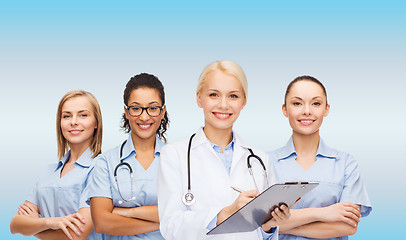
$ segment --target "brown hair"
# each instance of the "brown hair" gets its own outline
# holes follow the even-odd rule
[[[285,94],[284,99],[284,104],[286,107],[286,98],[292,87],[296,82],[303,81],[310,81],[315,83],[319,85],[322,89],[326,97],[326,105],[327,103],[327,94],[326,90],[324,86],[319,80],[314,77],[306,75],[301,76],[297,77],[288,84]]]

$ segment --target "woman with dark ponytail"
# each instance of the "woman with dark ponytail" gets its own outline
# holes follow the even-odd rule
[[[323,239],[338,240],[348,240],[348,236],[356,233],[361,217],[367,217],[372,209],[366,189],[363,182],[358,164],[354,157],[348,153],[337,150],[328,146],[320,136],[320,129],[324,119],[330,113],[330,106],[327,100],[326,88],[319,80],[311,76],[299,76],[290,82],[286,90],[284,102],[282,109],[283,114],[288,120],[292,130],[292,135],[285,146],[269,153],[269,158],[274,169],[276,183],[291,182],[318,182],[319,186],[307,194],[292,208],[290,220],[279,226],[280,235],[278,239],[287,240]]]

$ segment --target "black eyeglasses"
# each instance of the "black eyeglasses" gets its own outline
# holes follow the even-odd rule
[[[133,106],[126,106],[126,108],[128,112],[131,116],[137,117],[141,115],[142,115],[143,111],[146,110],[147,114],[152,117],[156,117],[160,115],[163,109],[163,106],[151,106],[147,107]]]

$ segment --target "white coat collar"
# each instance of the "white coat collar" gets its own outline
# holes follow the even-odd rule
[[[209,143],[209,141],[205,135],[204,130],[203,132],[203,127],[200,127],[197,131],[195,137],[193,138],[192,147],[190,148],[194,149],[194,148],[203,144]],[[235,140],[234,150],[236,147],[236,146],[240,146],[246,149],[251,148],[251,146],[246,143],[240,136],[233,131],[233,135]]]

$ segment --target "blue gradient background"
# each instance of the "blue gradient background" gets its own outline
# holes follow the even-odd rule
[[[290,135],[289,124],[280,111],[286,84],[296,76],[306,74],[313,75],[325,83],[332,110],[321,130],[322,137],[333,147],[352,153],[358,160],[374,208],[371,214],[360,223],[357,234],[350,239],[400,239],[406,211],[402,200],[406,197],[405,179],[405,125],[406,113],[403,101],[406,88],[405,70],[406,64],[406,5],[404,1],[158,1],[0,1],[0,105],[1,113],[0,156],[1,200],[0,239],[25,239],[20,235],[14,236],[9,233],[9,222],[30,191],[45,166],[56,161],[55,113],[59,100],[68,90],[80,88],[94,93],[102,107],[104,126],[103,150],[110,149],[126,138],[119,128],[122,105],[122,93],[126,82],[132,75],[142,72],[157,74],[166,87],[167,107],[172,121],[168,136],[171,142],[188,136],[203,124],[203,116],[195,101],[195,89],[198,77],[204,66],[215,60],[229,59],[239,63],[245,71],[249,81],[249,101],[234,128],[249,142],[265,150],[271,150],[284,145]]]

